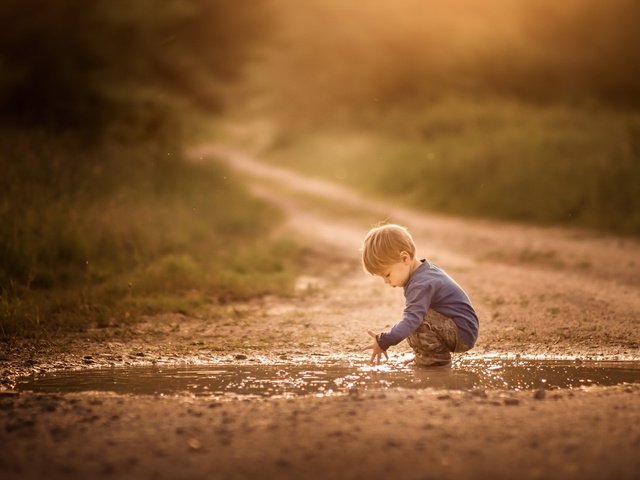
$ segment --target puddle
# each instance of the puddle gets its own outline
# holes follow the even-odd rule
[[[361,391],[399,387],[417,389],[427,388],[464,390],[481,389],[521,390],[571,388],[593,385],[610,385],[640,382],[640,362],[616,362],[537,360],[463,359],[454,362],[452,366],[427,369],[389,363],[378,366],[340,360],[329,360],[312,364],[231,364],[110,368],[48,373],[20,378],[16,390],[46,393],[57,393],[91,391],[115,392],[119,394],[212,396],[226,398],[287,397],[305,395],[345,394],[355,389]]]

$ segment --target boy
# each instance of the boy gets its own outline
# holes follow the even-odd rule
[[[377,334],[371,331],[368,332],[376,341],[362,350],[372,349],[371,363],[376,359],[379,364],[382,354],[388,359],[386,350],[406,338],[415,353],[414,361],[417,365],[428,366],[448,365],[451,360],[451,352],[464,352],[473,347],[477,338],[479,326],[478,318],[468,296],[456,282],[443,270],[425,260],[418,260],[415,255],[416,249],[413,239],[405,227],[392,224],[388,224],[371,229],[365,237],[362,253],[362,261],[365,271],[373,275],[381,276],[385,283],[393,287],[403,287],[406,301],[402,320],[392,327],[389,332]]]

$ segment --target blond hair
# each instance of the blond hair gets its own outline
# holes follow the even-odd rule
[[[373,275],[380,275],[388,266],[401,261],[401,253],[404,252],[408,253],[412,260],[415,256],[416,248],[413,238],[406,228],[395,224],[386,224],[371,229],[367,234],[364,240],[362,251],[362,264],[365,271]]]

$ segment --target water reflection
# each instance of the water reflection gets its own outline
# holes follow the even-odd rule
[[[446,367],[427,368],[391,363],[373,366],[356,362],[329,359],[315,364],[239,364],[116,368],[50,373],[21,378],[17,386],[18,390],[38,392],[55,392],[106,391],[124,394],[177,394],[206,395],[218,397],[277,397],[315,394],[326,395],[387,388],[424,388],[466,390],[479,389],[505,389],[512,390],[572,388],[588,385],[612,385],[624,382],[640,382],[640,362],[592,362],[482,359],[459,360]]]

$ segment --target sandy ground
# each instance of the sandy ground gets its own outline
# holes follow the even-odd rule
[[[255,163],[253,156],[216,145],[194,151],[195,158],[207,161],[215,157],[229,162],[256,193],[286,212],[282,232],[312,246],[294,295],[285,299],[269,297],[213,310],[207,320],[170,315],[143,320],[121,332],[104,329],[75,337],[32,344],[0,345],[0,443],[0,478],[221,478],[391,478],[406,479],[467,478],[637,478],[640,471],[640,384],[548,391],[543,398],[534,398],[533,392],[401,390],[352,392],[349,396],[221,402],[210,398],[138,397],[98,393],[46,395],[12,391],[15,375],[67,368],[98,368],[110,366],[207,362],[245,362],[271,358],[312,359],[317,355],[367,356],[357,350],[367,342],[366,329],[383,330],[397,321],[403,305],[402,292],[362,273],[358,260],[361,237],[374,223],[387,219],[407,225],[415,236],[420,254],[446,269],[468,292],[481,318],[481,337],[469,355],[509,355],[638,361],[640,340],[640,241],[585,231],[538,227],[428,215],[365,198],[340,187]],[[392,362],[408,354],[406,345],[391,349]]]

